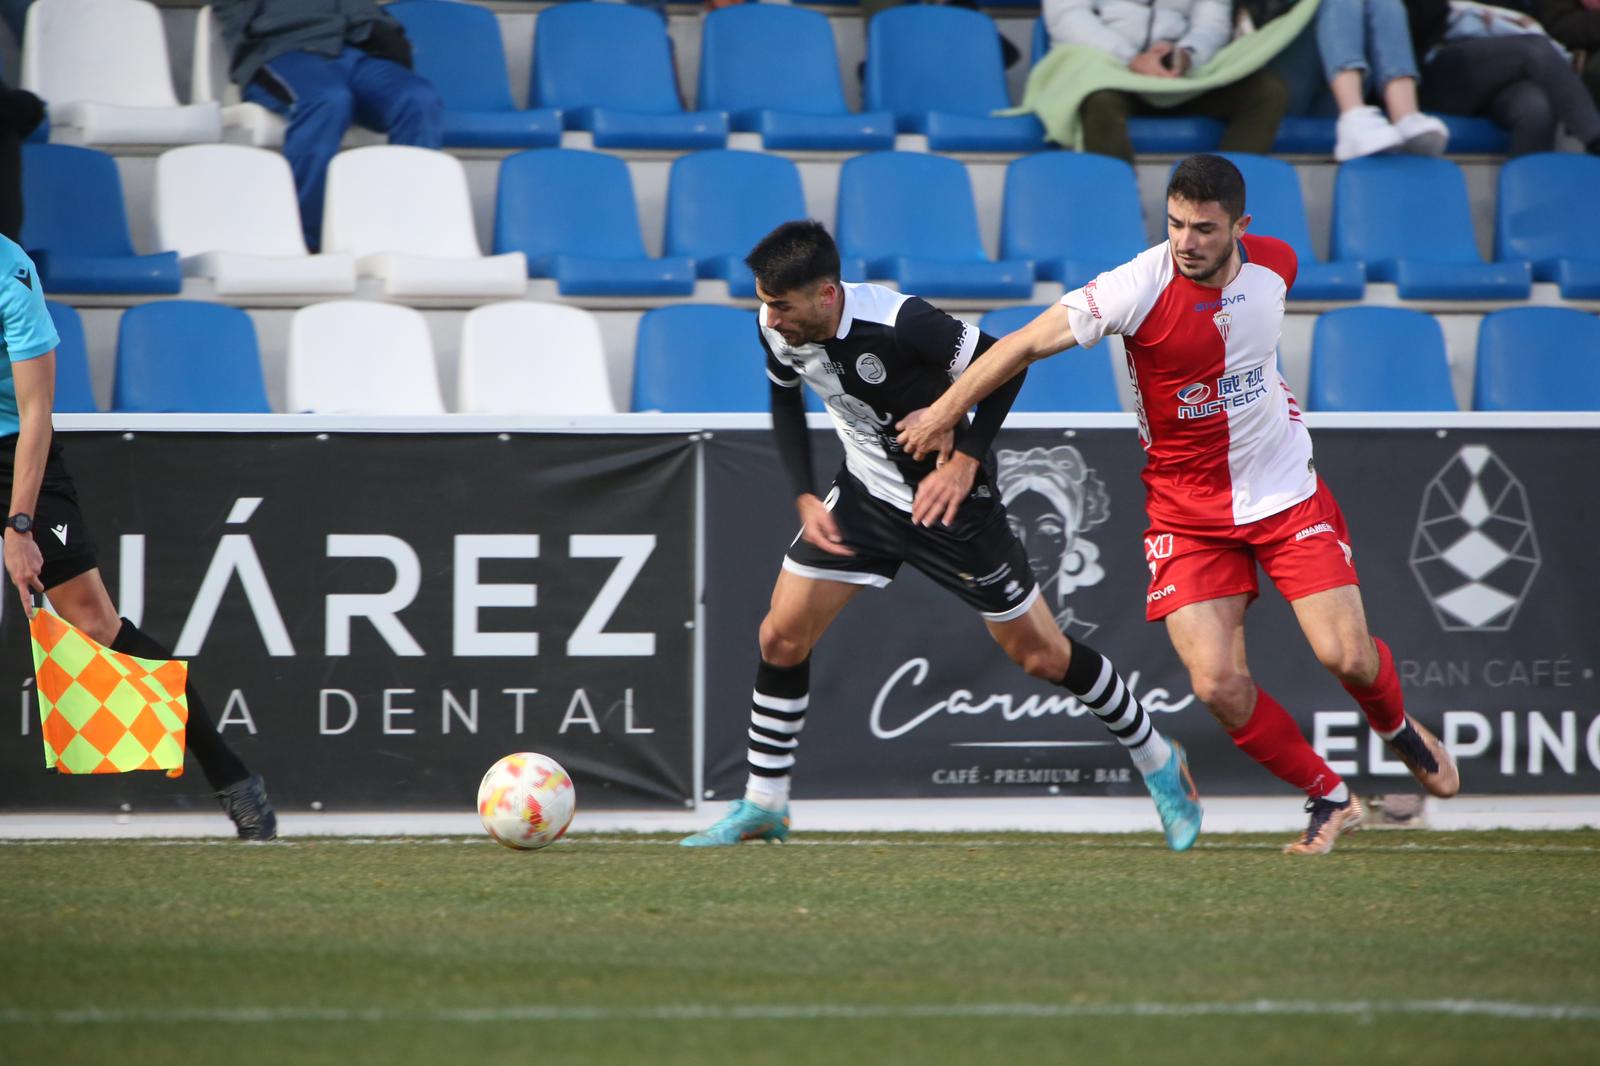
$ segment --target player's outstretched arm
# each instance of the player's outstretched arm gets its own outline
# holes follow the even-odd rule
[[[1071,329],[1067,309],[1058,303],[1048,308],[1028,324],[1001,339],[975,360],[947,391],[930,407],[914,412],[897,423],[899,444],[915,459],[936,451],[942,435],[948,433],[968,410],[1030,364],[1076,345],[1076,339]]]

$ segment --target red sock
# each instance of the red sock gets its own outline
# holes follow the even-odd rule
[[[1341,784],[1342,780],[1313,749],[1287,711],[1269,694],[1258,687],[1256,705],[1249,721],[1240,730],[1229,730],[1234,743],[1274,775],[1314,798],[1326,795]]]
[[[1373,684],[1366,688],[1359,688],[1346,684],[1345,689],[1360,705],[1372,729],[1382,734],[1391,734],[1401,729],[1405,723],[1405,709],[1400,683],[1390,650],[1382,640],[1374,638],[1379,658],[1379,672]]]

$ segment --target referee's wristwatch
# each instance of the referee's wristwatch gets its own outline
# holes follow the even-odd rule
[[[32,533],[34,526],[33,516],[23,513],[18,513],[10,516],[6,521],[6,528],[22,534]]]

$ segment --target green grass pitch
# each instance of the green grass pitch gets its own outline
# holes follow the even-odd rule
[[[0,843],[0,1063],[40,1063],[580,1063],[1189,1063],[1194,1065],[1600,1063],[1600,833],[1429,833],[1389,831],[1354,835],[1329,857],[1284,857],[1279,836],[1208,836],[1188,855],[1168,854],[1154,836],[799,834],[787,845],[687,851],[663,836],[578,836],[539,853],[510,853],[483,839],[303,839],[267,846],[169,841]]]

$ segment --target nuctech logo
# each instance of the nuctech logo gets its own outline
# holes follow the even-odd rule
[[[1410,559],[1411,569],[1446,631],[1503,631],[1510,628],[1540,566],[1538,543],[1524,486],[1487,445],[1466,445],[1439,471],[1424,491]]]

